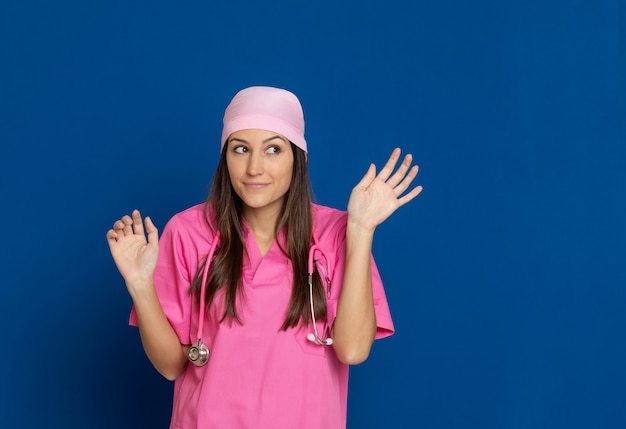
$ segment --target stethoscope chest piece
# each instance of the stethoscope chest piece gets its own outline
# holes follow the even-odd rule
[[[201,366],[205,365],[208,361],[209,355],[209,351],[207,346],[199,338],[198,341],[189,348],[188,353],[188,358],[193,364],[197,366]]]

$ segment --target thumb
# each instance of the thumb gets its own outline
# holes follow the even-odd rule
[[[151,244],[158,244],[158,230],[152,221],[150,217],[146,217],[145,220],[146,230],[148,237],[148,242]]]
[[[367,188],[372,182],[375,179],[376,175],[376,166],[372,163],[369,167],[366,173],[360,181],[356,186],[356,187],[361,188]]]

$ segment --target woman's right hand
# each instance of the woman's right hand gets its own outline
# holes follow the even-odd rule
[[[148,283],[152,278],[156,266],[159,250],[157,229],[149,217],[145,217],[145,233],[140,211],[134,210],[131,216],[126,215],[114,223],[113,228],[108,231],[106,235],[112,256],[119,271],[125,280],[129,289]]]

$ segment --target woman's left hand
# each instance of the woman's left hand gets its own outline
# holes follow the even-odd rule
[[[377,175],[375,165],[371,164],[366,174],[352,190],[348,204],[348,213],[351,220],[364,228],[373,230],[393,213],[398,208],[415,198],[422,190],[422,186],[416,186],[408,194],[402,195],[408,188],[418,173],[418,165],[411,166],[413,155],[407,154],[397,170],[393,172],[401,153],[400,149],[396,148],[383,168]]]

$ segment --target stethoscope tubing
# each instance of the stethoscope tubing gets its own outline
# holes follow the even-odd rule
[[[212,244],[208,253],[203,272],[202,280],[201,285],[200,295],[199,318],[197,330],[197,338],[200,342],[203,334],[204,318],[206,312],[205,305],[205,300],[206,288],[208,277],[209,267],[220,239],[220,233],[221,232],[217,231]]]
[[[314,258],[316,250],[320,253],[324,259],[327,267],[326,290],[326,297],[329,298],[331,291],[331,281],[333,270],[330,259],[318,243],[318,239],[313,231],[313,245],[309,248],[308,263],[308,278],[311,316],[314,332],[307,335],[308,340],[318,345],[331,345],[333,341],[327,334],[327,323],[325,323],[323,335],[327,338],[321,338],[318,332],[314,309],[312,277],[315,271],[315,262]],[[200,292],[199,319],[197,329],[197,344],[191,348],[202,354],[204,359],[199,359],[196,355],[194,359],[190,358],[195,365],[200,366],[204,365],[208,358],[208,348],[202,341],[204,322],[206,310],[205,307],[206,303],[205,298],[209,269],[215,252],[220,240],[220,233],[217,231],[207,256],[203,270]],[[320,278],[322,277],[320,272]]]

